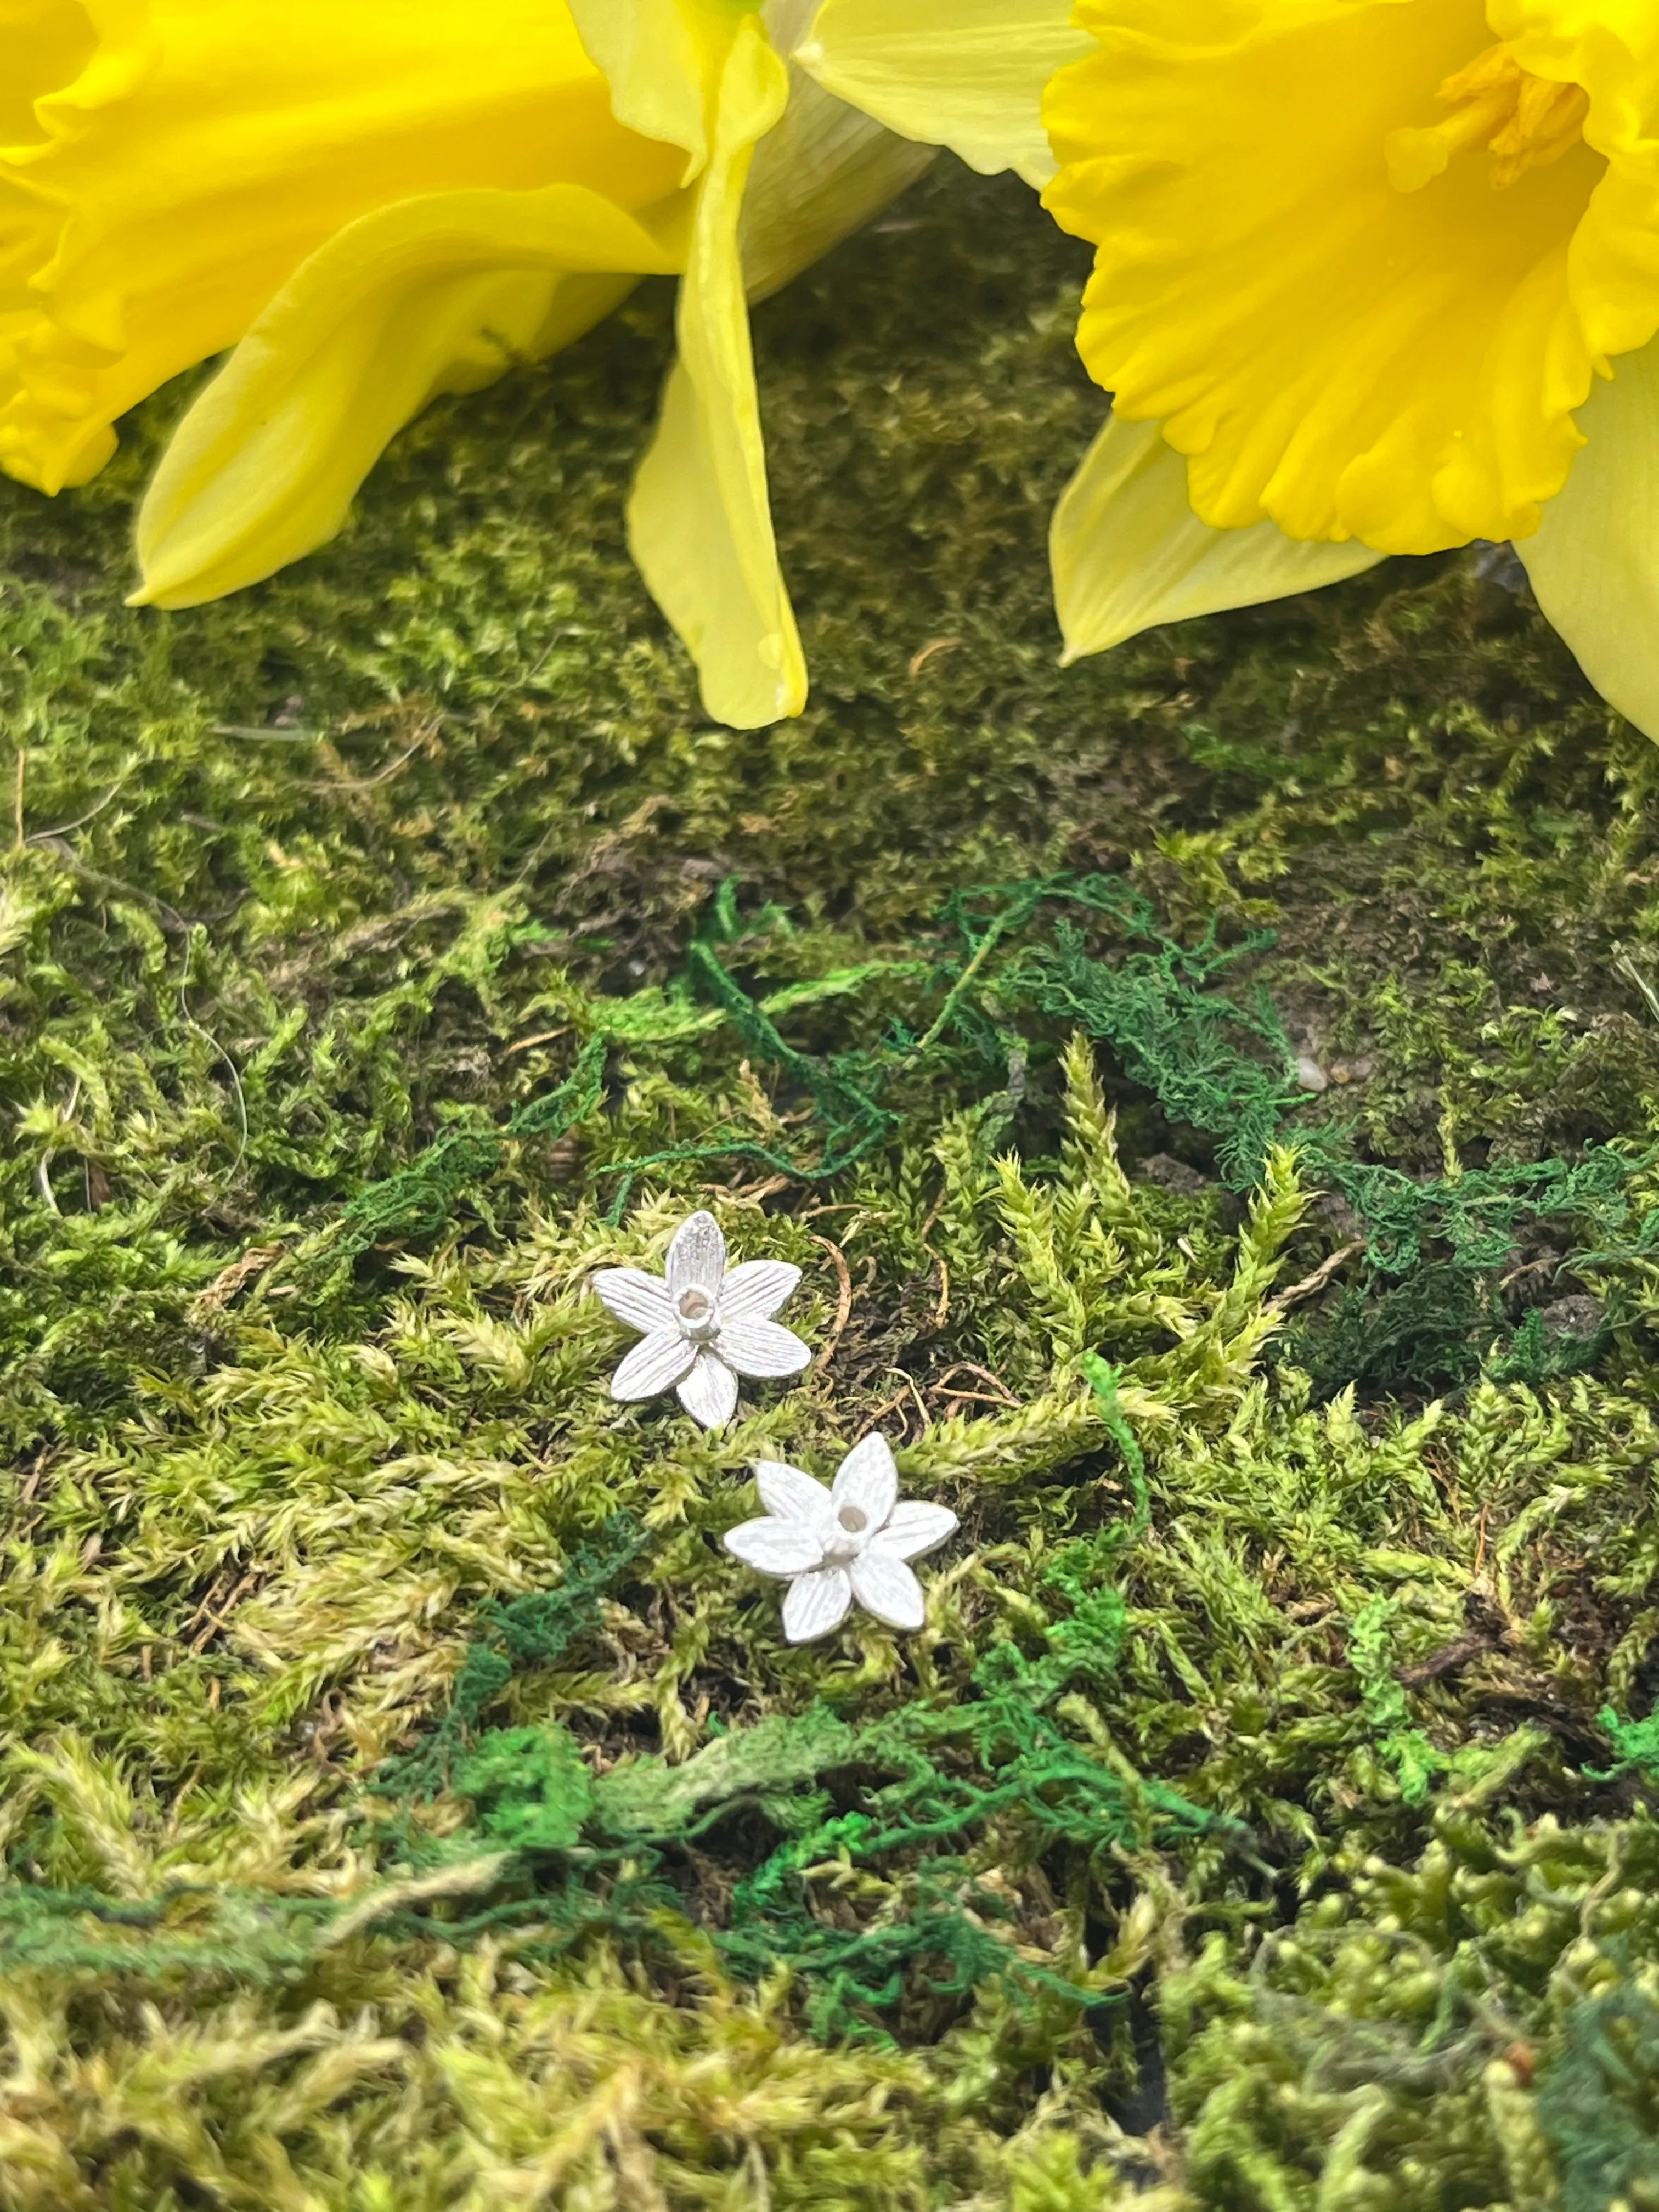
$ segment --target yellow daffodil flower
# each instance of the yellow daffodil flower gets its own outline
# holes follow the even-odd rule
[[[231,358],[184,418],[140,514],[141,601],[186,606],[263,577],[331,536],[387,439],[437,392],[471,389],[580,335],[646,273],[680,275],[679,356],[629,509],[630,541],[645,578],[694,655],[710,714],[746,726],[800,711],[806,675],[772,538],[744,294],[771,289],[909,181],[928,156],[795,79],[767,26],[791,44],[803,9],[721,0],[483,0],[462,9],[432,0],[0,0],[0,467],[48,492],[87,480],[113,451],[115,417],[173,374],[228,347]]]
[[[1066,657],[1102,649],[1151,624],[1303,590],[1368,567],[1388,552],[1426,552],[1484,538],[1513,538],[1541,605],[1607,698],[1659,737],[1659,550],[1650,520],[1659,468],[1659,8],[1630,0],[1076,0],[1074,25],[1093,45],[1055,71],[1042,105],[1057,173],[1046,181],[1045,204],[1097,251],[1079,329],[1079,351],[1115,410],[1056,511],[1050,544]],[[810,35],[822,79],[896,125],[956,112],[973,65],[953,49],[943,0],[902,0],[905,27],[883,36],[884,0],[828,0]],[[973,142],[1012,143],[1029,127],[1030,94],[1010,59],[972,114]],[[979,0],[1014,41],[1043,36],[1038,0]],[[1068,13],[1059,0],[1045,12],[1051,41]]]
[[[1054,179],[1056,166],[1042,112],[1050,82],[1098,50],[1091,34],[1072,21],[1071,0],[823,0],[794,59],[825,88],[905,137],[945,146],[985,173],[1011,169],[1040,190]],[[1298,545],[1269,523],[1252,531],[1218,531],[1199,520],[1188,504],[1183,465],[1151,427],[1110,421],[1056,508],[1050,548],[1066,661],[1107,647],[1152,625],[1320,585],[1371,564],[1381,556],[1364,548]]]
[[[1158,432],[1184,463],[1190,508],[1204,524],[1257,541],[1268,564],[1284,562],[1290,539],[1358,567],[1381,552],[1425,552],[1484,538],[1513,538],[1542,605],[1606,697],[1659,735],[1659,552],[1648,527],[1645,483],[1659,469],[1659,364],[1650,354],[1659,315],[1659,11],[1611,0],[1199,0],[1174,23],[1149,0],[1079,0],[1099,52],[1056,77],[1044,111],[1060,167],[1046,198],[1057,219],[1097,246],[1078,341],[1091,374],[1114,393],[1117,425],[1102,448]],[[1057,536],[1080,579],[1080,505]]]

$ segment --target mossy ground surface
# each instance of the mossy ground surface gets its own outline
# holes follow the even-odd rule
[[[1019,189],[946,166],[756,319],[776,511],[815,684],[799,722],[751,736],[713,728],[622,547],[622,504],[670,349],[671,295],[649,289],[569,356],[428,415],[398,442],[336,546],[235,602],[169,617],[125,610],[131,501],[181,395],[145,409],[103,480],[57,503],[0,490],[0,736],[11,826],[0,856],[0,1438],[5,1532],[0,1626],[0,2205],[35,2212],[437,2212],[437,2207],[908,2208],[1352,2212],[1659,2203],[1659,1859],[1653,1329],[1659,1316],[1659,755],[1590,694],[1500,549],[1382,569],[1310,599],[1186,626],[1061,672],[1042,562],[1047,511],[1099,416],[1068,339],[1080,259]],[[606,1396],[619,1335],[585,1287],[596,1264],[655,1260],[691,1204],[712,1205],[738,1251],[797,1260],[815,1369],[717,1437]],[[961,1514],[915,1638],[860,1620],[822,1647],[783,1645],[776,1598],[720,1550],[767,1455],[824,1471],[871,1425],[896,1441],[905,1485]]]

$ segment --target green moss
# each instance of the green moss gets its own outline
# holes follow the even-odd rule
[[[376,471],[340,543],[233,603],[168,617],[125,608],[130,502],[181,395],[143,409],[107,476],[58,503],[0,491],[0,736],[18,811],[0,866],[1,1565],[0,2016],[8,2040],[0,2206],[639,2206],[1096,2208],[1155,2176],[1164,2209],[1642,2203],[1655,2057],[1652,1844],[1631,1723],[1652,1707],[1659,942],[1653,750],[1601,706],[1492,554],[1388,566],[1325,594],[1159,633],[1061,672],[1042,560],[1047,508],[1099,418],[1067,335],[1079,258],[1018,189],[941,167],[890,216],[759,313],[757,342],[782,546],[815,677],[808,714],[769,733],[716,731],[624,556],[620,507],[668,354],[670,295],[649,288],[569,356],[422,418]],[[817,1367],[719,1437],[607,1397],[618,1335],[585,1287],[594,1265],[653,1258],[691,1201],[714,1204],[737,1249],[794,1259]],[[906,1482],[961,1514],[916,1638],[864,1622],[806,1651],[781,1642],[776,1596],[721,1553],[762,1453],[825,1470],[871,1425],[896,1437]]]

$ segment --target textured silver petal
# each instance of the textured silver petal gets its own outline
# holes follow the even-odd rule
[[[892,1512],[897,1495],[898,1479],[890,1447],[881,1435],[873,1433],[862,1439],[844,1459],[832,1485],[832,1498],[838,1515],[848,1507],[857,1507],[865,1517],[865,1524],[872,1532],[884,1527]]]
[[[728,1270],[720,1286],[720,1306],[723,1321],[770,1320],[792,1295],[800,1281],[801,1270],[795,1265],[778,1260],[764,1259],[745,1261]]]
[[[740,1374],[763,1379],[776,1379],[797,1374],[811,1363],[811,1349],[791,1331],[773,1322],[763,1320],[728,1322],[723,1300],[721,1324],[716,1341],[719,1355]]]
[[[769,1514],[821,1527],[827,1522],[832,1503],[829,1487],[807,1474],[782,1462],[760,1462],[754,1467],[759,1496]]]
[[[667,1292],[671,1301],[677,1300],[686,1289],[695,1286],[704,1291],[712,1299],[719,1295],[726,1266],[727,1245],[714,1215],[702,1209],[690,1216],[675,1234],[667,1255],[666,1270]]]
[[[908,1565],[890,1553],[872,1546],[852,1562],[848,1570],[853,1591],[860,1605],[875,1618],[896,1629],[912,1631],[921,1628],[925,1619],[925,1602],[920,1583]]]
[[[611,1388],[613,1399],[634,1402],[654,1397],[681,1383],[696,1358],[696,1347],[686,1342],[678,1330],[654,1333],[645,1337],[629,1352],[613,1375]]]
[[[593,1276],[592,1287],[612,1316],[644,1334],[669,1330],[677,1326],[664,1281],[633,1267],[600,1270]]]
[[[848,1572],[841,1567],[828,1567],[801,1575],[793,1582],[783,1605],[782,1623],[787,1640],[794,1644],[822,1638],[834,1631],[845,1617],[851,1603],[852,1588]]]
[[[724,1426],[736,1411],[738,1394],[737,1375],[709,1346],[696,1349],[694,1364],[678,1385],[680,1401],[685,1411],[704,1427],[712,1431]]]
[[[822,1564],[822,1547],[813,1528],[801,1521],[767,1516],[749,1521],[726,1532],[723,1539],[726,1548],[744,1564],[762,1573],[781,1577],[795,1577],[816,1569]]]
[[[871,1540],[871,1547],[898,1560],[912,1559],[936,1548],[948,1539],[958,1525],[957,1516],[948,1508],[930,1503],[904,1501],[897,1504],[887,1522]]]

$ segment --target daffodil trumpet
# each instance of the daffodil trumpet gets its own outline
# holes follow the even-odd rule
[[[1079,326],[1079,351],[1114,409],[1055,512],[1049,545],[1066,658],[1104,649],[1154,624],[1299,592],[1360,571],[1392,552],[1425,553],[1485,539],[1512,539],[1541,606],[1607,701],[1659,738],[1659,10],[1606,0],[970,0],[979,42],[957,40],[945,0],[824,0],[805,49],[821,81],[898,127],[929,131],[966,156],[1031,143],[1029,71],[984,60],[1000,22],[1008,49],[1081,42],[1052,72],[1039,103],[1053,162],[1040,181],[1049,211],[1097,250]]]
[[[264,578],[332,536],[387,440],[436,392],[470,390],[574,340],[647,274],[679,277],[678,357],[629,510],[630,544],[645,579],[692,653],[711,717],[750,727],[801,711],[807,677],[772,533],[744,294],[772,289],[911,180],[930,156],[789,71],[784,56],[804,9],[722,0],[481,0],[462,11],[427,0],[215,5],[209,0],[0,0],[0,467],[49,493],[88,480],[112,453],[116,417],[173,374],[220,352],[229,358],[183,417],[138,517],[139,603],[185,607]]]

